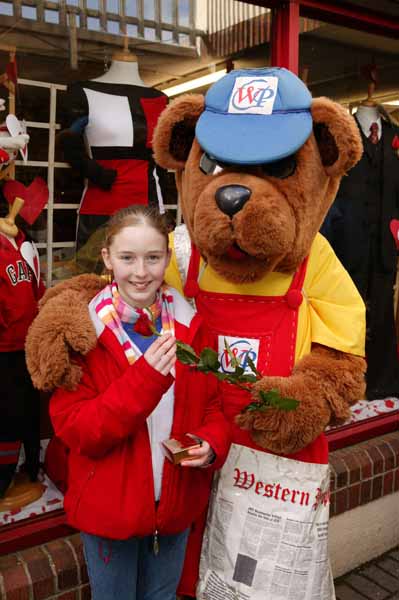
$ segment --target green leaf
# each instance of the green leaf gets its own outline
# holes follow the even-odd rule
[[[248,412],[258,411],[262,412],[266,410],[267,410],[268,406],[262,403],[258,402],[252,402],[246,406],[242,412],[250,411]]]
[[[199,358],[195,352],[192,347],[184,343],[177,339],[176,343],[177,347],[176,352],[177,359],[183,364],[190,365],[195,365],[199,362]]]
[[[250,368],[254,374],[258,376],[258,378],[262,377],[261,373],[258,371],[253,361],[249,356],[247,353],[246,360]]]
[[[237,378],[241,379],[241,376],[245,373],[245,369],[242,367],[239,366],[235,368],[234,374]]]
[[[218,355],[216,351],[210,348],[206,347],[201,351],[199,359],[198,368],[206,368],[211,372],[218,371],[220,367],[220,363],[218,359]]]
[[[264,404],[281,410],[288,411],[294,410],[298,407],[299,403],[296,399],[288,397],[282,397],[277,389],[273,389],[267,392],[259,391],[259,395],[261,399]]]
[[[224,345],[227,352],[230,358],[231,362],[231,364],[233,368],[240,367],[240,363],[239,362],[234,355],[228,343],[227,342],[226,338],[224,338]]]
[[[229,374],[218,371],[219,372],[213,372],[213,374],[218,380],[222,381],[226,381],[228,377],[228,375]]]
[[[300,403],[296,399],[288,397],[281,397],[278,404],[278,408],[281,410],[288,411],[294,410],[298,407]]]
[[[255,375],[249,374],[245,374],[240,377],[240,382],[251,383],[256,383],[256,382],[258,379]]]

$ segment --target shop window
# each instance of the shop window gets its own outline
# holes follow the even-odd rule
[[[136,0],[125,0],[125,15],[129,17],[137,17],[137,5]]]
[[[79,267],[83,269],[88,256],[83,252],[76,254],[75,242],[77,213],[85,182],[63,161],[55,141],[56,135],[65,116],[65,105],[62,98],[67,87],[63,85],[25,80],[19,86],[19,118],[25,119],[30,137],[28,162],[24,164],[20,159],[16,161],[16,180],[28,187],[36,176],[47,181],[49,192],[48,203],[33,225],[26,228],[26,232],[35,242],[38,249],[42,276],[47,288],[76,274]],[[71,531],[65,524],[65,516],[62,509],[63,495],[44,471],[42,477],[46,488],[45,493],[40,499],[20,510],[0,511],[0,555],[20,548],[34,545],[65,534]],[[171,230],[181,221],[177,209],[177,197],[173,173],[166,173],[164,201]],[[45,462],[47,445],[53,435],[48,413],[49,394],[43,394],[41,400],[41,463]],[[23,463],[24,457],[22,451],[19,463]],[[94,265],[90,262],[91,271]]]
[[[153,20],[155,19],[155,13],[154,0],[147,0],[144,4],[144,19]]]
[[[163,23],[173,23],[173,4],[172,0],[162,0],[161,7],[161,19]]]
[[[33,20],[37,20],[37,11],[35,7],[31,6],[22,5],[21,10],[22,19],[23,18]]]
[[[5,2],[0,2],[0,14],[11,16],[13,15],[13,6],[11,3]]]
[[[334,201],[321,230],[353,280],[367,307],[367,340],[366,349],[368,368],[367,385],[367,398],[353,406],[350,420],[344,425],[327,431],[331,448],[352,444],[399,427],[399,365],[398,361],[399,331],[399,312],[395,311],[397,332],[395,337],[395,315],[392,310],[398,303],[397,293],[399,278],[397,266],[397,254],[390,226],[391,221],[399,218],[397,206],[388,190],[397,185],[397,167],[386,168],[386,164],[399,165],[394,153],[394,136],[399,134],[394,112],[399,71],[394,56],[394,43],[389,38],[346,28],[343,19],[342,26],[305,19],[301,20],[300,53],[299,63],[306,66],[301,73],[314,97],[327,96],[343,106],[356,118],[363,147],[363,152],[359,163],[342,179]],[[371,141],[369,130],[374,121],[378,123],[378,140]]]
[[[49,23],[53,23],[58,24],[59,22],[59,15],[58,11],[52,10],[47,10],[47,9],[44,11],[45,15],[45,21]]]

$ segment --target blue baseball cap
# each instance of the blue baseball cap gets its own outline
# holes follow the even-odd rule
[[[196,125],[196,137],[203,150],[212,158],[224,163],[250,165],[267,163],[279,160],[292,154],[302,146],[312,133],[311,95],[304,83],[288,69],[272,67],[231,71],[212,86],[205,95],[205,108]]]

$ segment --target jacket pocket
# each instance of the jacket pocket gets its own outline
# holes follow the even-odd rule
[[[90,482],[93,478],[95,473],[95,468],[91,467],[88,473],[86,478],[80,487],[80,491],[77,495],[77,496],[73,513],[75,521],[77,518],[78,511],[84,494]]]

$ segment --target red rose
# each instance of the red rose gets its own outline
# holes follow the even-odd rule
[[[149,317],[144,313],[139,316],[132,329],[137,333],[145,337],[151,337],[154,333],[154,326]]]
[[[392,141],[392,147],[394,150],[398,150],[399,148],[399,139],[398,135],[395,135]]]

